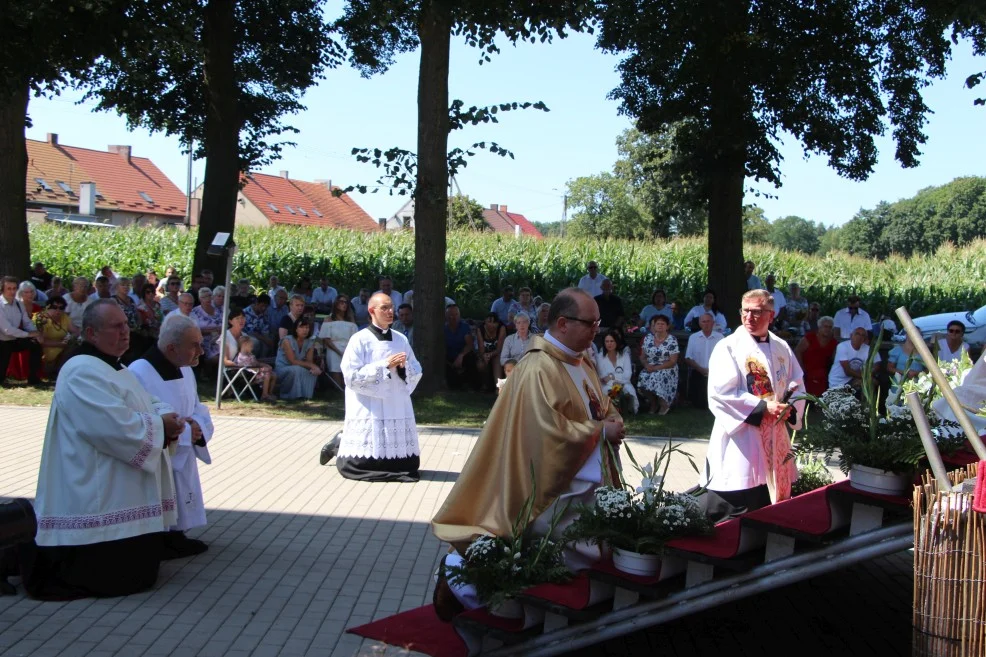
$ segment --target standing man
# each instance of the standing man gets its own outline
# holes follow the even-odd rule
[[[277,299],[276,298],[277,293],[283,291],[287,296],[287,292],[284,287],[279,284],[279,280],[277,276],[273,275],[269,277],[269,288],[267,292],[268,296],[273,299]]]
[[[724,338],[723,334],[715,331],[714,319],[711,313],[705,313],[699,317],[700,332],[689,334],[685,357],[685,361],[689,367],[688,386],[688,397],[694,407],[703,409],[708,408],[709,363],[713,349],[718,342]]]
[[[715,522],[790,498],[791,484],[798,476],[794,460],[785,460],[791,447],[789,428],[800,429],[804,400],[787,404],[788,392],[804,392],[802,371],[788,344],[768,331],[774,319],[773,298],[767,290],[751,290],[742,296],[741,315],[742,326],[715,345],[709,362],[708,401],[715,419],[700,485],[708,489],[704,496],[707,514]]]
[[[376,292],[369,300],[370,325],[350,338],[341,361],[341,370],[345,383],[345,422],[336,462],[340,474],[348,479],[376,482],[415,482],[419,480],[420,451],[414,415],[410,396],[422,376],[422,371],[405,336],[391,329],[394,313],[394,308],[390,295]],[[332,451],[333,444],[329,443],[323,450],[320,462],[327,462],[326,450]]]
[[[748,290],[763,289],[763,284],[760,278],[754,274],[755,268],[755,263],[751,260],[749,260],[744,263],[744,269],[747,282]]]
[[[31,272],[30,279],[39,291],[48,291],[51,287],[53,276],[46,269],[43,263],[39,261],[34,263],[33,268]]]
[[[607,482],[618,481],[618,465],[609,458],[606,442],[618,447],[624,435],[623,420],[602,389],[591,358],[586,356],[600,325],[598,309],[592,296],[578,288],[562,290],[550,305],[548,329],[543,336],[534,335],[528,352],[511,374],[451,492],[431,524],[437,538],[451,544],[454,549],[443,561],[435,591],[436,613],[447,622],[461,609],[479,606],[473,589],[448,580],[446,567],[460,564],[466,548],[478,535],[508,536],[524,502],[534,491],[531,473],[533,467],[536,487],[530,530],[544,535],[556,513],[562,514],[553,534],[557,537],[574,521],[576,503],[592,504],[595,489]],[[598,546],[571,547],[565,551],[566,564],[573,570],[587,566],[603,557]]]
[[[378,282],[380,289],[376,292],[388,295],[390,297],[395,309],[399,307],[403,302],[403,294],[400,292],[393,289],[392,279],[388,276],[385,275],[380,277]]]
[[[872,331],[872,321],[869,314],[864,310],[860,308],[860,297],[857,295],[850,295],[847,301],[847,307],[837,311],[834,317],[834,325],[835,337],[841,340],[845,340],[849,338],[853,331],[857,328],[862,328],[867,332]]]
[[[594,299],[596,303],[600,314],[601,326],[600,331],[605,331],[611,328],[616,328],[623,329],[625,314],[623,304],[621,298],[613,293],[613,282],[608,278],[603,280],[600,286],[602,291]]]
[[[41,344],[42,340],[41,334],[31,319],[26,308],[16,297],[19,284],[14,276],[3,276],[2,281],[2,296],[0,296],[0,386],[6,386],[6,374],[12,354],[27,351],[29,355],[29,385],[37,386],[44,384],[37,375],[41,369],[43,352]]]
[[[505,326],[510,326],[510,310],[513,305],[514,289],[512,285],[505,285],[502,289],[502,296],[493,301],[489,312],[496,313],[501,323]]]
[[[312,296],[312,303],[314,304],[316,312],[322,314],[331,314],[333,304],[338,294],[337,290],[329,285],[327,280],[324,276],[320,278],[320,286],[313,291]]]
[[[201,332],[194,320],[177,313],[172,313],[163,321],[156,345],[128,367],[148,394],[171,406],[184,422],[185,426],[177,441],[177,447],[171,459],[177,499],[177,522],[164,536],[166,554],[171,558],[191,556],[208,550],[203,541],[188,538],[184,531],[207,524],[197,460],[210,465],[211,458],[207,445],[214,431],[209,410],[199,400],[195,376],[192,368],[197,366],[203,353]]]
[[[41,459],[35,504],[38,528],[36,543],[25,545],[19,556],[25,588],[32,598],[57,600],[128,595],[151,588],[156,581],[161,557],[161,534],[177,522],[174,485],[167,445],[182,435],[184,424],[171,408],[146,393],[132,373],[118,361],[129,347],[130,332],[126,316],[114,300],[97,300],[86,308],[82,320],[84,343],[61,369],[52,402]]]
[[[602,285],[603,281],[608,280],[606,276],[598,272],[598,263],[595,261],[590,261],[587,265],[587,274],[582,277],[577,287],[587,292],[590,296],[594,298],[602,293]]]
[[[775,275],[771,273],[767,275],[765,282],[765,289],[772,295],[774,303],[774,310],[775,318],[783,318],[785,315],[786,301],[785,296],[781,290],[775,287],[776,281]]]

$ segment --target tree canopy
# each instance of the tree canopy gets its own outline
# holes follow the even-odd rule
[[[483,217],[483,206],[476,200],[466,195],[457,194],[448,198],[448,220],[447,225],[448,229],[465,229],[481,231],[491,230]]]

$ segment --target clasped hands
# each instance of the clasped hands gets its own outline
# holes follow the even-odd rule
[[[615,446],[620,446],[625,435],[625,429],[623,421],[619,419],[612,418],[603,421],[603,430],[605,438],[609,443]]]
[[[785,420],[790,414],[792,407],[790,404],[767,400],[766,414],[767,416],[774,419],[779,422]]]
[[[169,413],[161,415],[164,427],[165,439],[165,444],[176,441],[185,430],[186,425],[191,428],[191,438],[193,443],[201,443],[203,439],[203,434],[201,428],[197,422],[190,418],[181,418],[175,413]]]
[[[406,367],[407,358],[407,354],[404,352],[400,352],[392,355],[387,359],[387,367],[390,368]]]

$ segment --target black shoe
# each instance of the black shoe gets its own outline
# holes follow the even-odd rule
[[[162,551],[161,560],[167,560],[190,557],[205,552],[208,548],[207,544],[198,540],[188,538],[183,532],[177,531],[169,531],[164,533],[162,540]]]
[[[330,442],[325,444],[321,450],[319,460],[320,465],[325,465],[333,458],[337,455],[341,439],[341,431]]]

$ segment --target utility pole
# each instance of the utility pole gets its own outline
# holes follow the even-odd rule
[[[563,201],[562,216],[561,223],[562,221],[561,230],[561,234],[564,238],[565,232],[565,227],[567,219],[567,192],[563,196]]]
[[[187,177],[186,212],[185,221],[186,227],[191,227],[192,201],[192,178],[193,156],[193,140],[189,134],[188,141],[188,156]],[[227,280],[227,285],[229,284]]]

